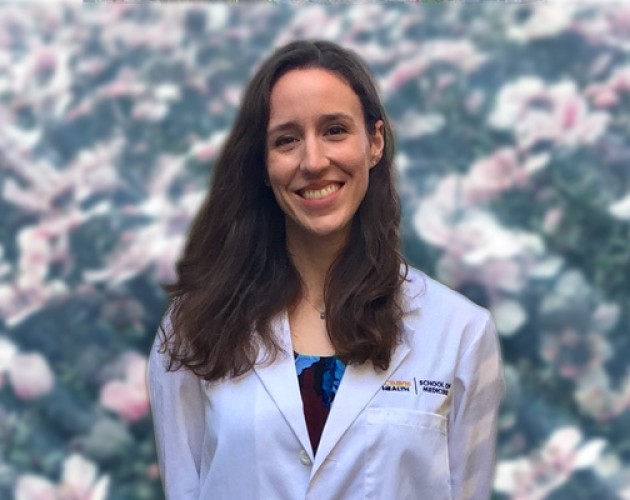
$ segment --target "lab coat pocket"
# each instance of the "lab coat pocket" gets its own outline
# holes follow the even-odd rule
[[[447,420],[444,416],[432,413],[408,409],[392,408],[368,408],[366,416],[366,432],[368,440],[366,454],[366,497],[373,499],[417,499],[450,500],[450,479],[447,442]]]

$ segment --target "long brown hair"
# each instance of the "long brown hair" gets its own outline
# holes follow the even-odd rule
[[[285,218],[270,189],[265,185],[266,133],[269,117],[271,88],[279,78],[292,69],[321,68],[333,72],[347,82],[360,99],[367,131],[374,134],[376,120],[383,120],[385,145],[380,162],[370,170],[368,191],[353,220],[349,242],[337,257],[326,277],[324,294],[327,329],[338,356],[347,363],[372,362],[375,367],[386,370],[393,350],[400,339],[403,313],[401,304],[402,284],[406,276],[406,264],[400,253],[400,201],[395,188],[393,167],[394,147],[391,127],[368,68],[354,53],[328,41],[296,41],[278,49],[260,66],[245,91],[241,107],[233,127],[215,164],[210,190],[191,226],[182,256],[177,265],[177,281],[164,287],[170,293],[172,330],[163,333],[162,350],[169,350],[171,371],[185,366],[203,379],[215,380],[228,376],[239,376],[249,371],[255,364],[261,345],[275,358],[280,349],[271,325],[273,317],[295,304],[302,290],[301,280],[286,251]]]

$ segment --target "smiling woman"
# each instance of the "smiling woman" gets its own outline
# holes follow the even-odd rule
[[[330,42],[297,41],[278,49],[257,71],[244,94],[242,107],[214,168],[212,187],[192,226],[177,271],[177,281],[168,287],[172,300],[150,355],[148,379],[161,474],[167,499],[233,498],[290,499],[319,498],[374,498],[489,499],[493,469],[498,406],[503,390],[500,355],[494,326],[488,312],[406,264],[400,253],[400,206],[394,179],[392,130],[369,72],[358,56]]]
[[[382,119],[373,125],[374,133],[368,132],[359,99],[347,83],[330,71],[313,68],[292,70],[278,80],[271,91],[267,152],[267,170],[271,187],[278,203],[286,215],[287,246],[291,249],[300,244],[304,249],[310,247],[312,238],[335,238],[339,250],[345,245],[349,232],[349,225],[365,195],[368,187],[369,172],[381,155],[384,143]]]

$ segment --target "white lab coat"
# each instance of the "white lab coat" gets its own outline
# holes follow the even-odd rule
[[[347,366],[322,435],[317,453],[314,457],[305,422],[286,314],[279,315],[274,324],[278,337],[287,354],[268,366],[260,365],[241,377],[208,383],[185,371],[165,372],[165,357],[154,344],[149,360],[148,379],[160,470],[167,500],[295,500],[358,499],[487,500],[490,496],[494,467],[498,407],[503,390],[502,367],[497,336],[489,312],[412,268],[405,289],[408,305],[404,323],[404,342],[395,350],[388,371],[375,371],[371,364]],[[171,328],[166,316],[164,326]]]

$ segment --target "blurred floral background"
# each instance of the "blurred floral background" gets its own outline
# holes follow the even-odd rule
[[[630,7],[620,4],[480,2],[286,5],[268,3],[212,4],[122,3],[0,5],[0,499],[162,499],[145,383],[146,356],[167,301],[160,285],[173,279],[174,265],[190,222],[205,193],[214,160],[238,108],[241,91],[259,62],[275,47],[298,37],[332,39],[360,53],[374,70],[397,133],[400,190],[404,204],[404,246],[409,262],[492,310],[499,327],[506,370],[507,391],[501,414],[495,494],[496,499],[630,499]]]

